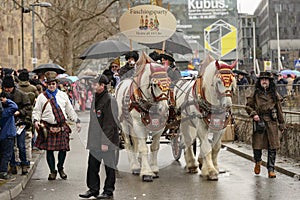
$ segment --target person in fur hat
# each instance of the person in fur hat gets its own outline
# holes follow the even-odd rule
[[[133,77],[134,73],[135,73],[135,69],[136,63],[139,58],[137,51],[128,51],[125,56],[125,60],[127,61],[125,65],[120,69],[119,75],[121,79],[122,80]]]

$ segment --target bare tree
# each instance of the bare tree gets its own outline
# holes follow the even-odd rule
[[[48,18],[44,23],[46,27],[46,36],[49,40],[49,51],[50,59],[64,67],[68,74],[74,74],[81,61],[77,58],[83,50],[90,45],[95,42],[103,40],[114,34],[118,31],[118,24],[117,17],[121,14],[119,11],[119,0],[48,0],[52,5],[52,7],[48,9]]]

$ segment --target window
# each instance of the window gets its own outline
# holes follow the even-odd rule
[[[8,38],[8,55],[13,55],[13,38]]]
[[[18,39],[18,56],[21,56],[21,41],[22,40]]]

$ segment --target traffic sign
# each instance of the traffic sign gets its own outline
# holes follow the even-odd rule
[[[270,70],[272,70],[272,61],[264,61],[264,69],[265,71]]]
[[[294,60],[294,67],[296,68],[300,68],[300,60]]]
[[[32,64],[37,64],[37,58],[32,58]]]

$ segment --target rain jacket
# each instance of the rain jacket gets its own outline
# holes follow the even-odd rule
[[[16,103],[9,99],[6,99],[8,100],[4,103],[2,103],[3,108],[1,120],[0,118],[0,125],[1,129],[0,134],[0,141],[5,139],[9,137],[15,137],[16,135],[16,128],[15,123],[14,114],[18,109],[18,107]]]

